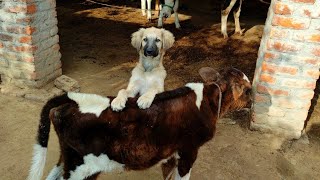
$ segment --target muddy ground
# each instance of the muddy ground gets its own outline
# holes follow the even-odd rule
[[[57,5],[60,41],[63,67],[63,73],[79,81],[82,92],[106,95],[116,95],[118,90],[125,87],[130,76],[130,72],[137,61],[137,52],[130,44],[130,35],[139,28],[156,25],[156,19],[150,23],[146,22],[146,17],[141,16],[138,3],[127,0],[109,1],[111,7],[94,4],[87,2],[71,0],[66,1],[58,0]],[[200,149],[198,158],[191,173],[191,179],[203,180],[210,179],[320,179],[320,108],[318,104],[314,109],[308,124],[307,129],[309,140],[302,139],[297,141],[283,141],[281,138],[248,130],[248,117],[245,112],[237,112],[231,116],[237,124],[219,123],[215,138]],[[218,2],[207,0],[194,4],[200,1],[184,0],[181,5],[181,30],[175,30],[172,17],[164,26],[176,36],[175,46],[169,50],[165,57],[165,64],[168,74],[166,82],[166,89],[171,89],[181,86],[187,82],[199,80],[197,72],[200,67],[209,66],[219,69],[230,66],[237,67],[246,73],[252,80],[262,30],[261,26],[255,26],[264,24],[268,6],[258,3],[253,0],[245,2],[242,12],[241,21],[243,28],[249,29],[244,36],[232,36],[228,39],[223,39],[219,29],[220,7]],[[30,162],[40,111],[43,104],[19,98],[0,95],[0,161],[0,179],[7,180],[18,180],[26,178]],[[155,167],[145,171],[104,174],[98,179],[129,179],[133,180],[148,179],[161,179],[160,167]],[[51,130],[45,176],[57,161],[59,150],[55,134]],[[229,34],[232,34],[233,27],[232,14],[230,18]],[[318,100],[313,100],[315,105]]]

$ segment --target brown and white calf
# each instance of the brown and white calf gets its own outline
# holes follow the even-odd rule
[[[189,83],[184,87],[158,94],[149,109],[139,109],[136,102],[138,98],[129,98],[125,108],[120,112],[114,112],[109,108],[112,97],[104,97],[92,94],[68,93],[49,100],[42,110],[37,139],[37,143],[34,147],[33,163],[29,175],[30,180],[40,180],[44,169],[51,121],[58,136],[61,150],[60,160],[56,167],[51,171],[47,179],[71,179],[75,180],[86,179],[96,179],[101,172],[111,172],[115,170],[142,170],[162,162],[164,167],[172,161],[174,166],[164,173],[164,177],[170,177],[175,171],[175,179],[189,179],[192,166],[196,159],[200,147],[214,137],[217,118],[232,110],[237,110],[249,104],[251,100],[251,85],[245,74],[234,68],[222,71],[221,75],[212,69],[205,68],[198,71],[206,83]]]

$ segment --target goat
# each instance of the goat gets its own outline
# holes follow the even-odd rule
[[[189,83],[184,87],[157,94],[150,108],[146,109],[139,109],[136,102],[138,98],[129,98],[125,108],[120,112],[114,112],[110,107],[110,101],[115,97],[104,97],[92,94],[86,94],[70,92],[52,99],[48,101],[42,110],[37,139],[37,143],[34,147],[33,161],[28,180],[40,180],[44,169],[51,121],[58,136],[61,152],[59,163],[50,173],[47,179],[57,179],[61,178],[74,180],[87,179],[96,179],[101,172],[111,172],[115,170],[144,170],[158,163],[162,163],[163,167],[174,161],[174,166],[164,173],[164,178],[171,177],[175,172],[175,179],[189,179],[192,166],[196,159],[199,149],[203,144],[212,139],[215,133],[217,119],[230,111],[242,108],[249,104],[251,100],[251,85],[246,75],[240,71],[234,68],[223,70],[221,74],[209,68],[202,68],[199,72],[205,83]]]
[[[224,38],[228,38],[227,29],[227,22],[228,16],[233,7],[234,8],[233,15],[234,15],[235,27],[235,33],[240,33],[238,34],[242,35],[243,31],[240,26],[240,19],[239,21],[240,16],[241,8],[243,0],[224,0],[221,7],[221,33],[223,34]]]

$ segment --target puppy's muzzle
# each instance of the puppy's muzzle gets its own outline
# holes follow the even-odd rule
[[[158,56],[158,48],[155,46],[148,46],[150,47],[146,47],[144,50],[144,54],[146,57],[149,56],[155,57]]]

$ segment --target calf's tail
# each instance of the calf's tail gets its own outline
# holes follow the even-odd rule
[[[41,113],[40,122],[38,127],[37,142],[34,146],[33,149],[33,155],[31,169],[30,167],[29,173],[28,180],[41,180],[41,176],[42,177],[45,164],[48,143],[50,130],[50,124],[51,124],[49,116],[50,112],[51,109],[59,106],[71,101],[68,97],[67,93],[64,94],[53,98],[47,102],[43,108]]]

